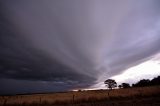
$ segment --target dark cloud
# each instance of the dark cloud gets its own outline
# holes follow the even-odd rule
[[[8,79],[0,79],[0,83],[1,85],[0,90],[1,94],[9,94],[7,95],[17,94],[22,93],[20,94],[35,93],[52,92],[56,92],[69,90],[73,90],[74,88],[85,87],[87,86],[85,85],[87,84],[83,85],[78,82],[79,83],[75,82],[65,82],[61,81],[63,82],[58,81],[60,82],[52,81],[54,82],[48,81],[40,81],[24,80]]]
[[[15,1],[8,0],[0,1],[0,76],[0,84],[5,87],[0,89],[0,92],[9,91],[8,85],[15,84],[15,89],[27,87],[28,88],[27,92],[44,91],[53,91],[73,89],[79,87],[88,87],[96,83],[102,82],[107,78],[111,77],[120,73],[126,69],[145,61],[159,52],[160,38],[159,31],[160,33],[160,18],[158,0],[153,0],[129,1],[125,0],[119,1],[110,1],[102,0],[98,1],[94,0],[85,1],[65,0],[60,1],[56,0],[52,1],[34,0],[13,0]],[[49,88],[43,87],[49,85]],[[27,84],[23,84],[24,81]],[[18,92],[18,89],[14,91]]]
[[[16,32],[14,26],[4,17],[1,17],[0,22],[1,23],[0,28],[0,83],[2,87],[1,86],[0,93],[3,94],[8,94],[33,92],[62,91],[76,87],[85,87],[89,86],[94,83],[95,78],[76,72],[71,68],[60,62],[56,59],[52,57],[49,57],[47,53],[32,46],[21,34]],[[16,87],[11,90],[10,87],[12,84]],[[43,86],[47,84],[52,87],[47,89],[48,86],[45,87]],[[43,81],[47,81],[46,84],[42,83]],[[4,14],[3,15],[1,11],[1,15],[3,16]]]

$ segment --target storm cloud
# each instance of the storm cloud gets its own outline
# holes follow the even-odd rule
[[[157,0],[120,0],[122,1],[114,0],[87,0],[89,1],[81,0],[77,1],[73,0],[50,0],[46,1],[40,0],[13,0],[15,1],[8,0],[0,1],[0,69],[0,84],[5,87],[0,88],[0,92],[8,93],[10,84],[15,85],[15,92],[17,93],[19,89],[26,87],[29,89],[25,91],[22,90],[18,92],[52,91],[68,90],[78,88],[86,88],[95,84],[102,82],[107,78],[117,75],[124,71],[124,70],[149,59],[154,55],[158,54],[160,49],[159,47],[160,43],[160,16],[159,9],[160,2]],[[40,87],[42,89],[35,90]]]

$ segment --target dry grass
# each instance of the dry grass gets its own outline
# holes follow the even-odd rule
[[[146,87],[136,88],[120,89],[116,89],[111,91],[107,90],[88,91],[72,92],[60,93],[40,94],[26,95],[6,96],[0,96],[0,106],[63,106],[64,104],[70,106],[70,105],[79,106],[122,106],[134,106],[133,104],[137,103],[136,104],[136,106],[143,106],[146,102],[146,106],[151,106],[147,104],[154,102],[155,105],[155,101],[160,101],[159,95],[160,93],[160,86],[156,86],[152,87]],[[157,102],[158,105],[156,106],[160,106],[160,102]],[[141,104],[143,104],[143,105],[139,105]]]

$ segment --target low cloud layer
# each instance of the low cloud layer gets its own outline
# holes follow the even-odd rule
[[[0,69],[0,85],[5,86],[0,89],[1,94],[5,89],[5,93],[9,92],[9,87],[11,83],[14,85],[16,90],[9,93],[18,93],[18,90],[26,86],[29,90],[20,91],[21,93],[25,92],[46,91],[59,91],[80,88],[85,88],[101,82],[108,78],[123,72],[124,70],[149,59],[155,54],[159,53],[160,37],[159,33],[160,31],[160,21],[159,6],[160,2],[157,0],[143,0],[139,1],[131,0],[114,1],[98,0],[100,1],[92,0],[86,1],[64,0],[60,1],[56,0],[52,1],[34,0],[35,1],[29,0],[26,1],[22,0],[14,0],[14,2],[9,0],[0,1]],[[45,84],[50,85],[49,89]],[[42,88],[43,89],[35,90],[38,88]],[[33,86],[34,83],[37,86]]]

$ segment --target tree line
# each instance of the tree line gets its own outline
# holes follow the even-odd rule
[[[123,88],[138,87],[142,87],[149,86],[160,85],[160,76],[156,77],[151,80],[147,79],[143,79],[134,84],[130,85],[129,83],[123,83],[119,85],[118,86],[119,88]],[[104,81],[104,84],[106,84],[106,86],[110,89],[117,87],[117,85],[116,81],[113,79],[106,79],[108,80]]]

